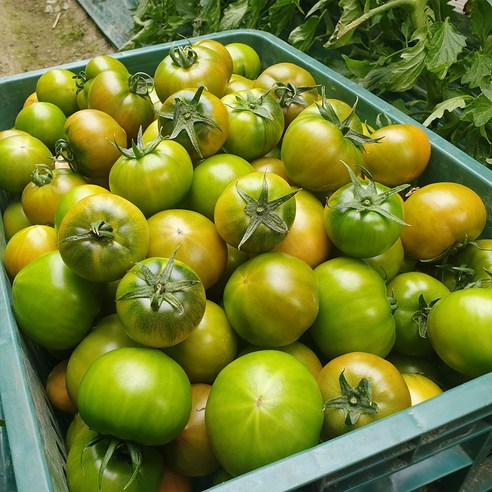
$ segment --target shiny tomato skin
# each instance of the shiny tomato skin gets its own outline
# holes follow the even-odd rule
[[[161,102],[165,101],[170,95],[182,89],[192,87],[198,87],[203,84],[208,91],[220,98],[224,95],[225,90],[231,74],[230,67],[227,60],[216,51],[207,46],[194,44],[190,46],[172,48],[172,53],[179,57],[179,51],[183,51],[186,58],[190,55],[189,61],[186,61],[182,66],[174,61],[171,53],[165,56],[156,68],[154,75],[155,90]]]
[[[299,186],[310,191],[319,192],[330,192],[344,185],[350,181],[349,174],[341,162],[345,163],[355,171],[362,163],[362,152],[353,142],[346,138],[340,129],[333,123],[324,119],[320,113],[310,113],[303,115],[304,111],[310,111],[306,108],[288,127],[283,138],[281,148],[281,157],[287,173],[294,182]],[[310,151],[306,152],[307,147]]]
[[[56,210],[64,194],[76,186],[82,185],[87,183],[84,177],[68,168],[59,167],[52,170],[49,166],[43,165],[37,165],[31,176],[31,180],[24,189],[21,196],[21,200],[24,211],[31,223],[54,226]]]
[[[314,268],[324,261],[328,260],[331,250],[331,242],[325,230],[323,218],[323,206],[319,199],[313,194],[306,190],[300,190],[295,194],[296,208],[296,213],[294,221],[287,234],[284,240],[271,250],[290,254],[304,261],[310,266]]]
[[[46,380],[45,387],[48,398],[54,408],[68,414],[74,414],[77,412],[77,408],[74,402],[69,397],[66,387],[66,369],[68,361],[67,359],[63,359],[55,364],[51,369]]]
[[[102,434],[108,434],[121,439],[130,440],[142,445],[163,445],[177,437],[187,423],[191,410],[191,385],[184,371],[176,362],[159,350],[145,347],[122,347],[105,353],[92,363],[81,380],[78,395],[78,406],[80,415],[89,427]]]
[[[477,377],[492,371],[492,289],[488,288],[473,287],[452,292],[435,304],[431,310],[428,317],[427,334],[434,349],[440,358],[452,369],[461,374],[472,377]]]
[[[393,245],[382,253],[378,255],[366,258],[362,260],[370,266],[381,275],[385,282],[389,282],[393,277],[399,273],[404,261],[404,249],[400,238],[398,238]]]
[[[109,173],[109,187],[112,192],[125,198],[133,203],[148,217],[161,211],[176,207],[187,193],[193,180],[193,166],[190,156],[183,146],[174,141],[163,139],[154,150],[140,157],[129,157],[122,155],[115,161]],[[135,186],[138,181],[139,185]]]
[[[333,438],[359,428],[390,415],[410,407],[411,403],[411,395],[403,377],[396,367],[388,361],[374,354],[362,352],[352,352],[336,357],[328,362],[319,373],[317,380],[325,403],[344,394],[341,388],[339,377],[342,372],[348,384],[355,389],[364,378],[370,382],[371,392],[371,401],[377,405],[376,413],[364,412],[354,421],[346,423],[343,408],[325,407],[324,414],[323,436],[325,440]]]
[[[436,182],[424,186],[415,190],[404,202],[405,221],[410,225],[402,230],[401,237],[406,255],[419,260],[431,260],[439,257],[459,242],[475,240],[481,234],[485,226],[487,214],[486,208],[480,196],[470,188],[459,183],[447,182]]]
[[[87,183],[73,187],[63,195],[55,211],[54,226],[57,231],[64,217],[73,205],[83,198],[90,195],[100,193],[107,193],[110,191],[101,186]]]
[[[89,366],[98,358],[105,353],[120,347],[128,347],[141,346],[139,344],[127,336],[117,315],[114,313],[98,319],[93,328],[80,342],[71,353],[68,360],[66,372],[66,387],[71,400],[77,404],[79,386],[82,379]]]
[[[13,235],[7,243],[3,255],[3,261],[6,271],[12,280],[20,270],[36,258],[47,252],[54,251],[58,249],[56,232],[53,227],[44,225],[32,225],[22,229]]]
[[[372,257],[383,253],[393,245],[400,237],[401,231],[405,226],[377,211],[369,208],[360,210],[346,205],[355,202],[360,189],[356,188],[353,183],[349,183],[334,191],[328,198],[324,208],[324,222],[326,231],[332,243],[345,255],[360,258]],[[400,222],[404,222],[404,214],[402,201],[397,193],[385,199],[379,206],[385,212],[397,218]],[[391,190],[385,186],[375,182],[374,187],[378,196],[383,195]],[[364,190],[373,186],[367,181],[358,181]]]
[[[91,58],[87,63],[84,70],[87,80],[93,79],[100,73],[107,70],[114,70],[130,75],[127,68],[122,61],[115,57],[110,55],[98,55]]]
[[[202,214],[213,221],[214,219],[214,211],[217,200],[224,189],[233,181],[238,178],[255,171],[250,163],[241,157],[232,154],[220,153],[203,160],[194,168],[193,179],[190,189],[185,198],[185,203],[186,207]]]
[[[101,193],[87,196],[75,203],[62,220],[58,231],[59,249],[64,262],[76,273],[82,277],[97,282],[109,282],[121,278],[134,263],[145,258],[147,254],[149,243],[149,232],[146,218],[138,208],[126,199],[112,193]]]
[[[67,117],[78,110],[77,97],[77,88],[75,79],[76,74],[70,70],[62,68],[51,68],[41,75],[37,81],[35,90],[38,101],[52,103],[59,107]]]
[[[383,357],[389,353],[395,342],[396,337],[395,322],[391,313],[391,305],[386,294],[386,284],[379,274],[360,259],[341,256],[324,261],[314,270],[317,280],[320,297],[319,314],[309,330],[319,350],[329,359],[354,351],[368,352]]]
[[[37,344],[47,349],[58,350],[70,349],[79,343],[92,327],[93,323],[101,308],[102,300],[100,286],[81,278],[65,265],[58,250],[44,254],[37,258],[24,267],[15,277],[12,287],[12,301],[13,311],[17,322],[22,331]]]
[[[205,311],[203,317],[198,325],[185,340],[173,346],[163,349],[166,354],[170,356],[183,367],[192,383],[212,383],[220,371],[236,357],[238,346],[238,338],[229,321],[223,308],[207,298]]]
[[[32,172],[37,164],[46,164],[52,168],[54,167],[53,156],[49,148],[37,138],[29,134],[16,134],[0,140],[0,188],[12,194],[21,194],[24,188],[30,181]]]
[[[3,212],[2,218],[3,222],[3,229],[5,236],[5,240],[8,242],[12,238],[14,234],[22,229],[31,225],[33,225],[26,216],[21,204],[20,198],[11,201],[5,208]]]
[[[150,97],[147,93],[139,94],[132,85],[132,79],[139,76],[138,74],[131,76],[122,71],[116,70],[104,70],[93,78],[87,96],[87,108],[94,109],[102,111],[112,116],[125,131],[127,136],[129,146],[132,140],[136,141],[139,129],[145,130],[155,117],[153,104]]]
[[[231,56],[232,62],[232,73],[243,76],[248,79],[254,80],[259,75],[261,68],[261,59],[256,50],[248,44],[237,42],[225,44],[225,47]]]
[[[414,124],[393,124],[381,128],[370,134],[372,138],[378,139],[378,143],[371,143],[364,146],[365,151],[363,154],[364,166],[373,176],[374,180],[391,187],[401,184],[412,182],[423,173],[429,163],[431,152],[431,145],[428,137],[424,130]]]
[[[313,270],[303,261],[285,253],[277,252],[268,252],[253,257],[238,267],[232,274],[225,287],[223,296],[224,308],[231,325],[241,338],[252,344],[271,348],[289,344],[297,340],[311,325],[317,316],[319,305],[319,295]]]
[[[434,381],[422,374],[411,374],[403,373],[402,375],[409,389],[411,397],[411,402],[412,406],[422,402],[439,395],[443,391]]]
[[[15,128],[25,131],[39,139],[54,153],[55,144],[58,139],[63,138],[63,131],[66,117],[62,110],[57,106],[48,102],[35,102],[22,109],[17,115],[15,121]]]
[[[197,212],[180,209],[172,209],[159,212],[148,219],[149,233],[149,247],[147,257],[169,257],[177,249],[176,259],[185,263],[199,275],[205,289],[209,288],[219,280],[224,272],[227,264],[227,245],[218,233],[213,222]]]
[[[263,350],[243,355],[224,368],[215,380],[207,402],[205,417],[210,441],[217,457],[222,466],[229,474],[236,476],[314,446],[318,443],[323,420],[321,395],[315,379],[304,365],[291,355],[277,350]]]
[[[75,159],[74,166],[79,173],[88,178],[107,178],[110,170],[115,161],[119,158],[120,152],[114,144],[115,142],[122,147],[127,147],[127,133],[114,118],[105,112],[94,109],[82,109],[68,117],[64,128],[65,138]]]
[[[294,119],[307,107],[314,103],[318,98],[318,93],[316,81],[309,71],[294,63],[290,62],[279,62],[268,66],[259,74],[254,83],[254,87],[270,89],[281,105],[285,119],[285,127],[287,128]],[[292,84],[295,88],[294,93],[285,89],[288,84]],[[297,93],[295,90],[309,88],[309,90]]]

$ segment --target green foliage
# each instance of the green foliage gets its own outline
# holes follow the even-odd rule
[[[492,164],[492,3],[488,0],[469,0],[466,5],[466,14],[457,12],[443,0],[237,0],[230,2],[215,0],[140,0],[134,14],[135,34],[125,49],[232,29],[252,28],[270,32],[284,39],[297,48],[312,55],[327,65],[379,95],[455,144],[484,164]]]

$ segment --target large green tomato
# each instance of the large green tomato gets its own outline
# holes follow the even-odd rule
[[[211,444],[217,458],[225,470],[233,476],[242,474],[314,446],[318,443],[323,422],[322,399],[316,380],[304,365],[291,355],[277,350],[262,350],[244,355],[226,366],[216,378],[209,396],[205,413],[205,418]]]
[[[320,296],[319,314],[309,330],[320,351],[330,359],[349,352],[359,351],[372,353],[382,357],[386,356],[392,348],[396,338],[395,321],[391,312],[391,305],[386,293],[386,284],[380,275],[362,260],[348,257],[337,257],[320,264],[314,271],[317,279]]]
[[[72,348],[80,342],[92,327],[94,320],[100,311],[102,302],[101,287],[97,284],[84,279],[75,274],[63,261],[57,249],[40,256],[24,267],[15,277],[12,287],[12,302],[14,315],[19,326],[26,335],[39,345],[48,349],[61,350]]]
[[[73,205],[64,217],[58,230],[59,250],[64,262],[76,273],[82,277],[97,282],[110,282],[121,278],[134,263],[145,258],[148,252],[149,240],[149,228],[144,214],[133,204],[124,198],[112,193],[101,193],[87,196]]]
[[[27,133],[18,135],[12,135],[0,140],[0,188],[10,193],[16,194],[20,194],[31,179],[31,175],[37,164],[45,164],[54,168],[53,155],[49,148],[39,139]]]
[[[428,319],[427,334],[434,349],[441,359],[450,367],[456,371],[467,376],[476,377],[492,371],[492,289],[486,288],[473,287],[452,292],[434,305],[430,312]]]
[[[286,345],[294,342],[307,331],[317,316],[319,307],[319,295],[315,274],[309,265],[296,257],[280,252],[268,252],[252,258],[238,267],[232,274],[225,287],[223,297],[225,311],[233,328],[243,339],[252,344],[272,348]]]
[[[183,369],[171,358],[157,349],[134,347],[121,347],[106,353],[97,359],[89,368],[83,377],[79,387],[78,398],[78,406],[80,415],[90,428],[102,434],[109,435],[125,440],[129,440],[144,445],[162,445],[174,439],[184,429],[191,411],[191,385]]]

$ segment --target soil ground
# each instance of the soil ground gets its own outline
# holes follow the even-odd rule
[[[100,54],[113,53],[115,49],[104,36],[76,0],[0,0],[0,47],[0,77],[53,66],[74,61],[86,59]]]

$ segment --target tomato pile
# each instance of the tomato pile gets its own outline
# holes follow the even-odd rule
[[[451,181],[416,185],[432,154],[428,136],[417,126],[396,123],[380,126],[360,119],[355,105],[331,97],[305,68],[286,61],[264,67],[255,49],[243,44],[205,40],[172,47],[152,75],[130,72],[120,60],[103,55],[91,59],[80,74],[54,67],[39,77],[34,94],[27,96],[12,129],[0,132],[0,187],[11,199],[2,216],[7,242],[3,260],[12,284],[12,308],[20,330],[49,354],[54,366],[45,385],[53,408],[72,416],[66,437],[68,485],[71,491],[124,490],[184,490],[216,484],[311,447],[437,395],[448,388],[492,370],[492,239],[482,238],[488,213],[482,200],[470,187]]]

